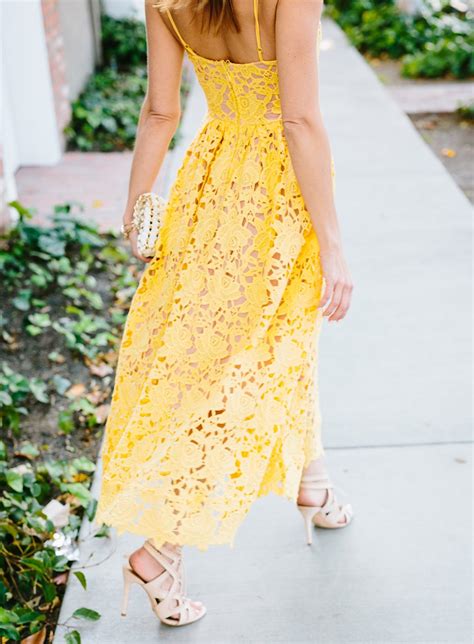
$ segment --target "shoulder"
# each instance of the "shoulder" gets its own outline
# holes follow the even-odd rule
[[[302,11],[309,10],[321,10],[324,6],[324,0],[277,0],[277,4],[276,6],[277,10],[281,8],[287,9],[291,11],[296,14]]]
[[[320,21],[324,5],[323,0],[278,0],[275,14],[276,22],[286,22],[289,26],[293,25],[300,29],[305,30],[305,25],[310,25]]]

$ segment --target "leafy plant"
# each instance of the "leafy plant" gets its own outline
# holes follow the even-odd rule
[[[421,51],[415,53],[403,59],[402,74],[408,77],[420,77],[435,78],[450,74],[457,78],[466,78],[474,75],[474,31],[467,35],[450,36],[441,38],[433,43],[426,43]]]
[[[471,103],[462,105],[457,109],[457,113],[464,119],[468,120],[469,121],[474,120],[474,102]]]
[[[116,342],[117,338],[113,333],[110,324],[102,317],[86,314],[80,309],[73,307],[68,307],[68,311],[76,316],[74,317],[63,317],[53,323],[53,328],[65,337],[67,347],[73,351],[92,359],[96,358],[100,352],[104,352],[110,344]]]
[[[58,419],[58,426],[61,432],[65,434],[70,434],[77,426],[83,426],[91,428],[101,424],[105,421],[98,417],[98,412],[96,407],[87,398],[83,397],[84,398],[79,398],[69,405],[69,407],[61,412]]]
[[[90,477],[95,468],[94,464],[84,457],[66,461],[48,462],[34,466],[30,465],[9,466],[7,451],[4,443],[0,443],[0,637],[12,641],[19,641],[33,634],[44,630],[45,634],[53,631],[60,600],[60,593],[75,555],[69,548],[58,546],[54,535],[61,535],[63,544],[73,542],[77,537],[83,511],[95,510],[88,488]],[[66,511],[66,525],[59,530],[46,512],[46,505],[53,499],[62,504]],[[82,608],[75,612],[74,617],[97,620],[101,615],[90,609]],[[84,573],[77,571],[83,578],[82,584],[86,583]],[[81,641],[78,631],[75,641]],[[73,631],[66,625],[70,636]]]
[[[101,248],[106,244],[94,226],[75,216],[81,212],[82,206],[73,203],[56,206],[52,219],[52,226],[47,228],[29,224],[31,214],[16,201],[9,204],[17,210],[19,217],[18,224],[0,239],[0,270],[2,274],[2,285],[6,292],[16,291],[13,304],[17,309],[26,311],[33,305],[41,304],[33,300],[38,294],[46,292],[55,283],[55,274],[69,270],[71,264],[66,256],[72,255],[90,259],[91,248]]]
[[[146,53],[146,34],[143,22],[130,18],[118,20],[107,16],[102,16],[103,64],[90,79],[86,87],[79,97],[72,105],[72,118],[65,131],[70,149],[77,149],[83,151],[107,151],[133,149],[141,107],[147,88]],[[187,80],[183,77],[181,88],[181,97],[184,104],[189,88]],[[180,133],[176,133],[171,142],[170,148],[175,147]]]
[[[90,81],[81,95],[72,105],[72,119],[65,131],[71,149],[78,149],[82,151],[89,151],[96,150],[105,152],[115,150],[131,149],[136,135],[137,125],[142,102],[146,92],[147,82],[144,68],[137,67],[133,72],[119,72],[112,68],[99,71],[91,77]]]
[[[146,43],[146,31],[143,21],[131,18],[116,19],[106,15],[102,15],[102,48],[103,62],[104,66],[115,68],[125,71],[133,70],[136,67],[146,65],[147,48]]]
[[[393,0],[328,0],[327,5],[328,14],[337,21],[344,30],[351,42],[362,52],[372,56],[402,59],[402,73],[407,76],[417,77],[421,76],[434,77],[449,75],[461,78],[474,75],[474,64],[472,22],[462,3],[446,2],[426,3],[423,11],[416,15],[410,15],[400,11]]]
[[[115,344],[120,332],[116,327],[122,321],[113,317],[113,326],[101,315],[88,313],[88,309],[102,312],[105,304],[92,271],[102,271],[109,267],[110,258],[115,258],[115,265],[110,269],[120,275],[129,259],[127,252],[118,249],[113,235],[105,236],[98,233],[96,226],[79,219],[74,213],[78,206],[70,204],[56,207],[51,227],[46,229],[28,223],[29,213],[18,204],[13,203],[20,215],[18,223],[7,235],[0,239],[0,267],[3,271],[3,299],[10,299],[12,306],[25,314],[25,330],[32,337],[49,334],[53,331],[64,337],[67,348],[83,356],[92,359]],[[47,302],[48,298],[56,298],[60,292],[65,305],[62,314],[55,305],[56,320],[51,317],[51,308]],[[12,337],[7,330],[7,318],[3,315],[0,325],[5,342],[11,341]],[[127,271],[132,291],[134,282],[131,272]]]
[[[50,227],[44,228],[31,223],[31,213],[18,202],[13,202],[18,214],[18,223],[0,238],[0,255],[2,312],[0,319],[0,417],[8,450],[0,443],[0,641],[19,641],[37,633],[38,641],[50,641],[59,610],[63,588],[73,560],[57,548],[58,541],[67,539],[71,553],[75,548],[80,521],[84,513],[92,519],[97,504],[88,490],[94,464],[84,456],[64,461],[63,454],[79,449],[94,451],[107,415],[116,349],[130,301],[137,284],[138,265],[114,233],[100,234],[96,226],[83,220],[79,203],[56,206]],[[63,624],[66,642],[81,642],[76,620],[100,618],[94,607],[82,607]],[[58,530],[43,512],[51,500],[70,506],[66,526]],[[62,455],[42,463],[37,461],[49,450]],[[74,574],[85,588],[87,581],[83,571],[74,569]],[[19,419],[30,413],[30,422],[21,424]],[[107,536],[107,529],[101,528],[94,536]],[[55,435],[49,444],[47,432]],[[47,374],[44,380],[33,376]],[[27,356],[27,366],[23,365],[23,356]]]
[[[0,421],[2,430],[11,430],[13,434],[18,435],[20,428],[20,417],[28,413],[24,404],[31,395],[38,401],[46,404],[49,400],[46,390],[47,386],[46,383],[36,378],[28,379],[24,376],[14,371],[5,363],[1,367],[0,374]]]
[[[137,67],[132,71],[118,71],[112,67],[97,71],[79,97],[72,105],[72,118],[65,131],[70,149],[77,149],[83,151],[99,151],[106,152],[133,149],[141,107],[147,87],[146,67]],[[188,82],[182,81],[181,92],[183,101],[188,92]],[[176,146],[179,136],[175,134],[170,144],[170,149]]]

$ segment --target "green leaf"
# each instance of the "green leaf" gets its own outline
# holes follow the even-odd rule
[[[4,637],[6,637],[12,641],[19,641],[21,637],[19,631],[15,627],[8,624],[4,625],[0,624],[0,635],[2,638],[2,642]]]
[[[38,240],[38,244],[40,248],[49,254],[55,257],[60,257],[65,255],[66,246],[64,241],[60,239],[57,235],[50,233],[46,235],[41,235]]]
[[[41,328],[46,328],[51,326],[51,321],[50,316],[46,313],[35,313],[28,316],[30,323]]]
[[[65,468],[63,461],[47,461],[43,464],[50,478],[55,482],[63,476],[64,476]]]
[[[66,644],[81,644],[81,638],[80,633],[76,630],[72,630],[74,631],[69,631],[65,636],[65,640]]]
[[[68,434],[72,432],[74,428],[74,423],[73,412],[68,409],[60,412],[58,416],[58,426],[61,432]]]
[[[94,463],[91,460],[84,456],[82,456],[72,460],[72,466],[80,471],[87,472],[91,472],[95,471],[96,467]]]
[[[25,624],[31,622],[39,622],[45,620],[46,616],[36,611],[26,608],[22,610],[17,609],[17,613],[19,617],[18,622],[20,624]]]
[[[53,362],[61,363],[64,362],[64,358],[60,353],[56,351],[53,351],[48,354],[48,359]]]
[[[80,503],[83,507],[87,507],[92,497],[90,491],[81,483],[64,483],[60,486],[62,491],[68,492],[77,498]]]
[[[30,379],[30,389],[35,398],[40,402],[45,403],[49,402],[49,398],[46,392],[47,384],[43,381],[37,378]]]
[[[29,442],[24,442],[16,452],[16,455],[25,457],[32,460],[38,456],[40,452],[37,446]]]
[[[97,621],[101,616],[101,614],[94,610],[88,608],[82,607],[74,611],[72,617],[80,619],[85,619],[93,621]]]
[[[53,565],[53,569],[57,572],[62,572],[68,569],[69,569],[69,561],[67,557],[63,555],[55,556],[55,560]],[[71,518],[75,518],[73,514]]]
[[[4,442],[0,440],[0,460],[4,460],[3,461],[7,459],[7,453],[6,446]]]
[[[15,539],[18,535],[18,531],[17,527],[10,522],[6,521],[1,522],[0,520],[0,533],[4,533],[9,535],[13,537]],[[5,492],[5,497],[7,496]]]
[[[37,572],[42,573],[44,572],[46,568],[45,564],[43,560],[36,558],[33,557],[29,558],[23,558],[21,561],[22,564],[37,571]]]
[[[33,215],[32,214],[31,210],[30,210],[25,207],[17,200],[14,200],[10,202],[9,201],[8,206],[9,206],[17,210],[17,211],[20,216],[20,218],[27,219],[31,219]]]
[[[30,307],[30,300],[32,292],[33,291],[24,289],[19,291],[17,296],[11,300],[14,307],[21,311],[27,311]]]
[[[93,534],[94,538],[108,538],[110,535],[110,528],[107,524],[102,524],[100,528]]]
[[[83,572],[81,571],[74,571],[73,575],[74,574],[80,583],[84,590],[87,590],[87,581],[85,576]]]
[[[31,485],[31,493],[33,496],[34,497],[39,497],[41,493],[42,489],[41,485],[39,483],[35,482]]]
[[[26,330],[28,334],[34,337],[39,335],[44,331],[39,327],[37,327],[33,325],[30,324],[26,326]]]
[[[6,364],[8,363],[3,362],[2,365],[2,370],[5,375],[9,377],[14,375],[14,371]]]
[[[23,476],[19,473],[12,470],[7,470],[5,474],[6,479],[7,483],[11,488],[17,492],[23,492]]]
[[[0,607],[0,624],[6,624],[17,623],[18,621],[18,617],[15,612],[11,611],[8,610],[2,607]]]
[[[93,521],[97,508],[98,503],[96,499],[91,499],[86,509],[86,514],[89,521]]]
[[[55,584],[51,582],[45,581],[42,586],[44,597],[45,599],[48,603],[53,601],[57,595],[57,592]]]
[[[58,394],[63,395],[69,389],[72,384],[70,380],[57,374],[53,375],[53,383],[56,390]]]
[[[0,406],[10,406],[14,403],[10,395],[7,391],[0,391]]]
[[[98,310],[100,310],[104,307],[103,301],[99,293],[91,292],[87,292],[86,296],[88,300],[92,307]]]

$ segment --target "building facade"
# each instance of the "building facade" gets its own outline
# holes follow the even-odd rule
[[[0,4],[1,63],[0,72],[1,77],[0,182],[0,211],[4,222],[7,218],[5,203],[16,198],[15,173],[19,167],[30,165],[53,165],[59,162],[65,146],[63,131],[70,117],[70,103],[78,96],[100,59],[100,0],[4,0]]]

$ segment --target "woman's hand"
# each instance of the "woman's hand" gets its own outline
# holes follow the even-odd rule
[[[138,250],[137,244],[137,240],[138,234],[136,230],[134,230],[129,233],[129,240],[132,252],[135,257],[141,261],[148,263],[152,260],[152,257],[146,257],[140,254]]]
[[[325,282],[325,286],[319,306],[319,308],[324,308],[323,316],[327,317],[329,321],[339,321],[344,318],[350,306],[353,286],[348,268],[342,252],[342,251],[321,251],[320,256]]]

